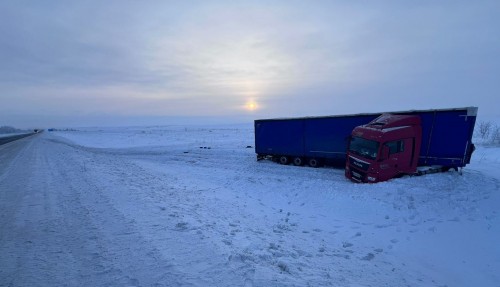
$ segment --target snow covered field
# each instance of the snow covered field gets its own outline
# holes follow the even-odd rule
[[[0,247],[0,286],[64,285],[174,286],[500,286],[500,147],[479,146],[462,175],[456,172],[401,178],[378,184],[355,184],[347,180],[340,169],[284,166],[267,161],[255,161],[253,127],[249,125],[215,126],[169,126],[134,128],[95,128],[76,131],[45,133],[0,147],[0,205],[2,209]]]

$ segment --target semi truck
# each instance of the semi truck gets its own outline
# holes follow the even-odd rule
[[[325,164],[345,166],[345,177],[358,182],[379,182],[407,174],[416,175],[461,168],[470,162],[471,155],[474,150],[472,139],[478,108],[473,106],[464,108],[420,110],[317,117],[266,119],[255,120],[255,149],[257,160],[270,159],[283,164],[293,163],[298,166],[306,164],[313,167],[318,167]]]

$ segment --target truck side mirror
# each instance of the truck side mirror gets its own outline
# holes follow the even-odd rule
[[[390,150],[388,146],[384,145],[383,145],[381,149],[381,153],[380,160],[384,160],[389,158],[389,156]]]

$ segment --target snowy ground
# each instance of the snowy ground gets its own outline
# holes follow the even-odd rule
[[[209,126],[87,129],[81,131],[45,133],[0,147],[0,286],[66,285],[171,286],[500,286],[500,210],[500,148],[479,146],[462,175],[456,172],[401,178],[378,184],[355,184],[344,178],[343,170],[328,168],[317,169],[282,165],[255,159],[253,129],[251,125]]]

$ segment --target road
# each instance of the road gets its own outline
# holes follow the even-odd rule
[[[98,175],[111,170],[119,174],[125,174],[127,166],[122,169],[114,168],[115,164],[111,159],[55,140],[48,134],[40,134],[0,146],[0,286],[179,286],[204,285],[201,279],[189,277],[168,258],[168,253],[161,250],[162,246],[175,246],[176,239],[169,235],[169,231],[145,223],[140,225],[149,216],[128,216],[123,210],[130,209],[125,202],[121,211],[119,201],[130,202],[125,195],[119,198],[119,193],[110,192],[110,186],[102,183],[109,180],[120,181],[111,177],[102,178]],[[115,189],[125,194],[127,182]],[[135,201],[138,207],[137,212],[142,212],[141,199]],[[143,207],[152,214],[162,210]],[[117,198],[112,198],[108,193],[115,194]]]
[[[19,139],[27,137],[32,135],[34,134],[24,134],[20,135],[17,135],[5,137],[0,137],[0,145],[2,145]]]

